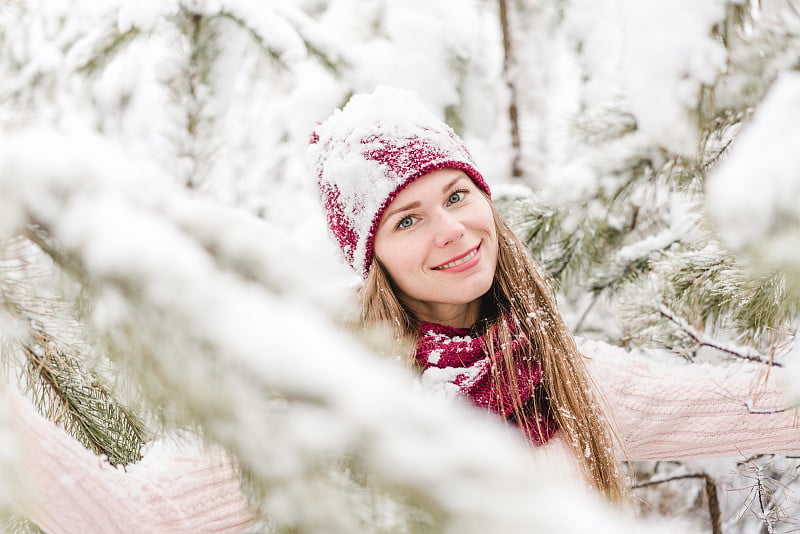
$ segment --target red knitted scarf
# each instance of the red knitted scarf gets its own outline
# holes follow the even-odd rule
[[[498,373],[499,379],[493,378],[494,368],[497,364],[485,350],[485,343],[483,337],[473,337],[468,330],[459,329],[433,323],[421,322],[419,326],[419,339],[416,354],[416,360],[423,370],[423,380],[428,379],[468,397],[473,404],[496,413],[513,424],[515,406],[507,373]],[[533,406],[534,395],[540,400],[544,399],[541,383],[542,379],[542,368],[539,361],[527,366],[527,340],[522,334],[516,336],[511,346],[516,364],[514,370],[524,413],[527,420],[526,436],[531,443],[539,445],[549,441],[556,429],[556,424],[547,413],[534,413]],[[500,354],[500,347],[495,345],[495,353]],[[540,406],[546,406],[545,402],[539,402]]]

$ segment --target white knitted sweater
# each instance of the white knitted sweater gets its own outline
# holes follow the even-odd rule
[[[18,402],[14,408],[26,450],[23,468],[30,489],[23,501],[29,516],[48,533],[141,532],[240,532],[252,524],[252,515],[242,495],[235,468],[222,451],[177,455],[168,462],[143,460],[129,472],[111,466],[37,414],[27,402]],[[781,369],[772,369],[766,378],[763,366],[742,363],[728,366],[660,364],[603,344],[587,343],[581,346],[588,359],[589,373],[603,397],[616,432],[630,460],[726,456],[744,457],[757,452],[800,453],[800,435],[794,410],[764,414],[785,407],[779,386]],[[563,463],[566,472],[576,473],[576,461],[558,434],[545,445],[536,449],[536,454]]]

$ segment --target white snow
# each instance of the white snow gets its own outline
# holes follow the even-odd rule
[[[222,10],[232,15],[249,26],[262,41],[265,45],[279,54],[282,60],[289,62],[295,62],[304,59],[307,53],[306,46],[302,38],[297,31],[284,17],[280,17],[268,3],[243,0],[223,0],[221,4]]]
[[[785,72],[775,83],[762,104],[734,141],[729,155],[709,178],[707,188],[707,207],[715,222],[720,236],[724,243],[753,262],[770,267],[800,271],[800,155],[797,146],[800,135],[800,72]]]
[[[689,156],[695,155],[699,147],[699,134],[694,114],[701,86],[711,84],[724,66],[725,52],[721,44],[711,38],[711,30],[725,15],[726,2],[722,0],[661,0],[645,2],[634,0],[619,0],[618,5],[622,25],[623,47],[622,68],[626,92],[637,120],[637,125],[655,145]]]
[[[120,33],[124,33],[134,28],[143,32],[148,32],[154,30],[155,28],[164,17],[174,15],[178,12],[180,5],[179,0],[125,0],[119,8],[117,19],[117,27]]]
[[[310,505],[326,484],[307,470],[310,459],[358,454],[363,466],[388,484],[424,495],[428,505],[449,517],[445,531],[514,533],[533,526],[575,533],[597,528],[645,531],[602,506],[598,496],[586,493],[575,480],[550,477],[547,465],[532,462],[526,446],[462,405],[445,403],[412,387],[410,376],[396,365],[374,358],[308,301],[287,295],[265,282],[255,283],[202,244],[202,230],[194,227],[206,205],[115,150],[105,142],[91,137],[59,137],[45,131],[18,135],[0,154],[0,198],[14,197],[29,212],[35,204],[37,219],[63,241],[65,249],[76,256],[97,287],[117,287],[124,290],[140,329],[136,341],[149,348],[128,353],[128,364],[148,366],[151,385],[169,383],[168,399],[178,397],[204,419],[206,433],[237,453],[240,460],[272,486],[266,511],[289,521],[323,521],[326,508]],[[264,265],[304,261],[299,254],[263,257]],[[58,157],[46,163],[32,155],[42,145]],[[561,518],[575,505],[586,513],[564,525]],[[327,504],[348,498],[346,493],[323,491]],[[214,378],[213,392],[196,388],[199,380]],[[265,237],[258,226],[252,226],[252,241]],[[276,409],[270,391],[287,400]],[[324,284],[326,279],[312,278],[307,283]],[[20,187],[32,180],[36,188]],[[108,335],[120,335],[113,327]]]
[[[440,359],[442,353],[442,349],[437,349],[432,351],[431,351],[427,359],[430,364],[434,365],[438,363]]]
[[[694,157],[699,145],[695,112],[701,87],[714,81],[725,66],[725,53],[710,31],[732,3],[721,0],[570,0],[562,4],[534,3],[515,22],[523,143],[529,182],[502,189],[493,185],[509,182],[508,90],[502,77],[502,48],[495,4],[475,0],[411,1],[309,0],[248,2],[240,0],[34,0],[0,5],[0,238],[12,235],[32,220],[43,222],[98,283],[92,318],[96,330],[125,339],[119,326],[134,325],[144,346],[160,357],[147,360],[147,351],[129,355],[131,365],[145,367],[148,392],[170,391],[157,401],[204,413],[208,436],[230,447],[274,489],[266,508],[285,520],[335,520],[346,510],[366,516],[367,498],[326,482],[316,470],[320,458],[342,458],[356,450],[369,474],[392,488],[403,487],[442,512],[449,532],[652,532],[676,530],[629,523],[530,459],[529,451],[458,403],[447,402],[419,388],[403,370],[377,359],[334,324],[351,312],[357,280],[335,257],[316,198],[316,173],[304,162],[309,133],[351,96],[387,84],[416,91],[418,98],[382,88],[383,112],[407,128],[423,102],[429,120],[452,117],[497,196],[526,196],[528,187],[557,208],[583,207],[565,214],[565,228],[605,208],[595,197],[619,186],[618,166],[644,154],[657,164],[670,152]],[[759,265],[800,272],[799,74],[783,73],[708,183],[706,204],[726,245]],[[186,85],[192,49],[179,25],[184,9],[212,18],[220,54],[207,80],[190,99]],[[663,198],[675,215],[669,227],[619,250],[621,261],[646,256],[696,227],[695,207]],[[574,124],[618,108],[632,113],[638,131],[607,143],[588,147]],[[349,180],[337,183],[345,193],[374,205],[387,193],[373,187],[381,170],[344,157],[330,164]],[[360,121],[370,118],[354,98],[352,120],[335,117],[317,130],[322,139],[345,132],[357,141],[367,134]],[[91,77],[75,72],[119,32],[140,31]],[[422,388],[452,397],[454,369],[430,369],[422,375]],[[5,411],[0,411],[0,471],[14,459]],[[315,46],[335,62],[336,75],[313,54]],[[189,110],[201,117],[196,131],[187,134]],[[0,318],[0,336],[10,335],[17,324]],[[248,23],[246,29],[217,16],[224,11]],[[259,48],[259,39],[281,57],[276,63]],[[796,344],[789,373],[800,377]],[[154,447],[151,464],[170,461]],[[183,186],[187,176],[199,184],[191,194]],[[2,506],[10,483],[5,478],[0,490]],[[199,380],[214,384],[213,390],[195,387]],[[628,220],[618,216],[611,222],[621,229]],[[788,387],[800,396],[800,378]],[[798,24],[785,12],[787,28]]]

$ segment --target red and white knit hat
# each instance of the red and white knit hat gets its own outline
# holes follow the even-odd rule
[[[438,169],[447,168],[462,169],[485,193],[490,194],[490,189],[478,171],[466,146],[450,127],[426,110],[415,94],[409,91],[379,85],[372,94],[355,94],[343,109],[337,110],[314,131],[308,151],[309,162],[317,174],[320,191],[330,230],[338,242],[346,260],[357,273],[365,278],[372,260],[374,236],[383,213],[398,193],[420,176]]]

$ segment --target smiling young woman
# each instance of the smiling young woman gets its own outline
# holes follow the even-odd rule
[[[349,265],[365,279],[360,291],[364,324],[388,323],[399,339],[410,340],[414,349],[408,356],[409,363],[420,371],[423,383],[445,393],[455,392],[519,428],[541,457],[566,465],[571,474],[581,473],[588,485],[601,491],[612,501],[624,501],[627,492],[620,468],[623,459],[672,459],[765,452],[798,452],[800,436],[793,413],[783,409],[776,370],[771,370],[768,384],[759,388],[768,394],[755,398],[754,383],[762,370],[754,365],[716,367],[661,365],[610,346],[584,342],[579,349],[558,310],[549,278],[492,206],[490,189],[461,139],[443,122],[428,112],[411,92],[381,86],[374,93],[357,95],[316,128],[308,153],[315,170],[330,229]],[[745,408],[755,402],[771,415],[756,415]]]
[[[461,139],[445,124],[428,112],[412,93],[383,86],[370,95],[355,95],[344,109],[333,114],[313,133],[308,153],[317,173],[328,224],[348,263],[365,278],[361,293],[363,322],[391,324],[399,338],[410,339],[415,349],[408,360],[423,372],[447,368],[450,384],[475,404],[496,413],[522,430],[531,443],[540,445],[553,441],[572,449],[572,455],[589,484],[605,493],[613,501],[620,501],[625,493],[611,432],[585,370],[584,361],[557,309],[548,279],[492,206],[489,188]]]
[[[440,169],[420,177],[398,193],[389,209],[382,216],[375,235],[374,244],[375,258],[387,271],[396,288],[399,300],[417,319],[462,328],[469,328],[478,320],[481,300],[493,283],[497,261],[497,234],[492,210],[488,199],[463,171],[455,169]]]
[[[533,446],[532,452],[570,477],[579,476],[614,502],[624,501],[627,492],[620,469],[620,460],[668,460],[724,455],[744,458],[757,453],[800,453],[800,438],[795,411],[787,408],[778,386],[786,369],[772,368],[765,379],[760,365],[746,363],[724,366],[660,364],[607,345],[583,342],[579,349],[558,311],[548,277],[492,206],[490,190],[460,138],[440,120],[428,113],[412,93],[382,87],[369,95],[357,95],[316,129],[309,149],[330,229],[349,265],[364,278],[360,291],[364,324],[387,323],[399,338],[412,341],[407,361],[421,372],[422,383],[447,394],[456,393],[518,428]],[[30,517],[47,532],[251,532],[256,518],[242,493],[234,458],[217,449],[153,462],[146,458],[131,472],[112,467],[36,412],[20,395],[9,399],[25,452],[20,473],[25,472]]]

